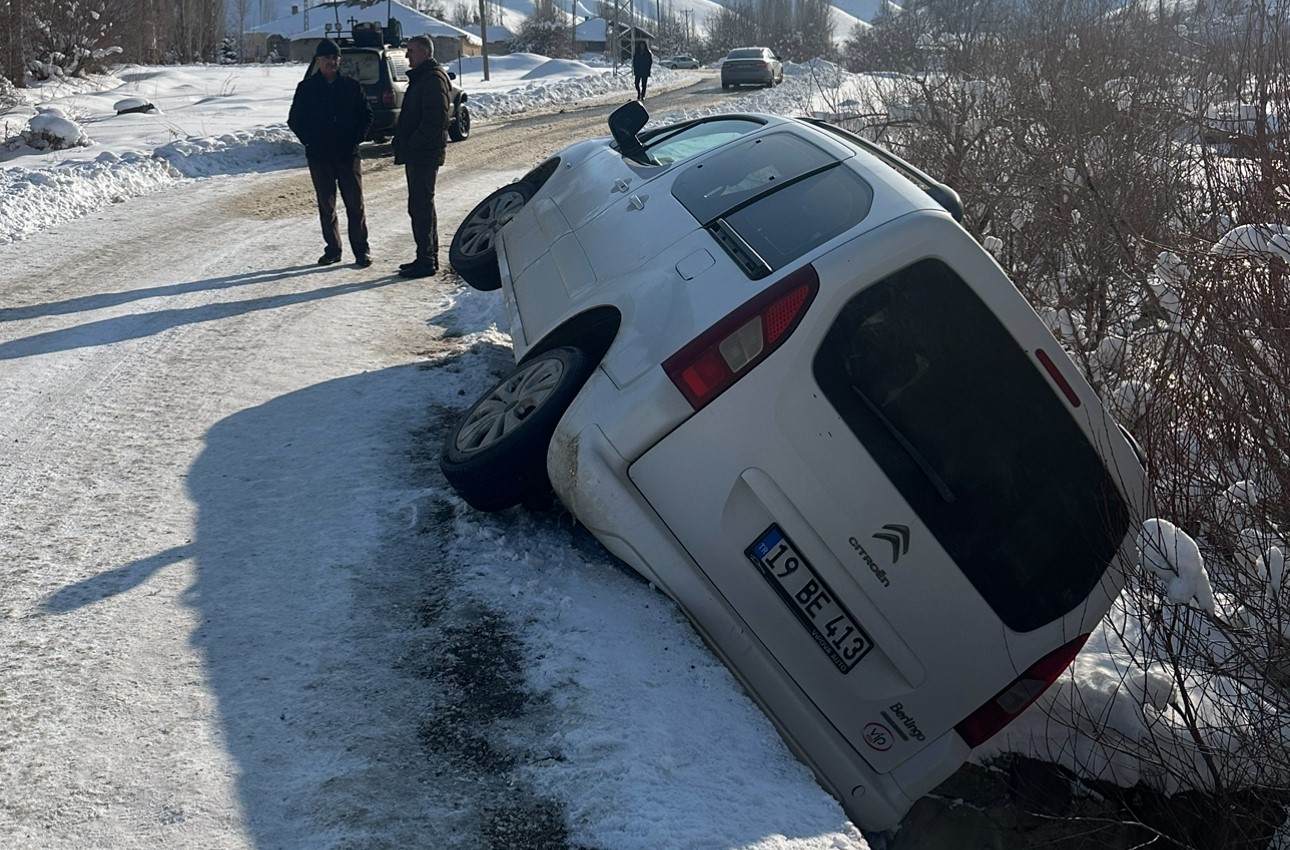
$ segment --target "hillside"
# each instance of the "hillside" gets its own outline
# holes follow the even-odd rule
[[[335,13],[330,4],[308,3],[304,0],[263,0],[248,11],[247,28],[251,29],[265,23],[295,16],[301,19],[297,32],[304,31],[303,15],[307,4],[311,24],[330,19]],[[865,25],[875,17],[887,0],[836,0],[831,4],[834,8],[835,33],[838,38],[845,37],[857,23]],[[689,16],[699,31],[703,30],[709,17],[715,15],[725,5],[715,0],[666,0],[662,8],[679,17]],[[533,11],[533,0],[495,0],[503,10],[503,24],[514,32]],[[644,19],[642,26],[649,29],[657,14],[659,0],[637,0],[637,13]],[[450,11],[456,4],[448,0],[435,0],[431,2],[407,0],[406,5],[428,9],[439,4]],[[597,5],[593,0],[577,0],[579,18],[595,16]],[[565,8],[574,0],[556,0],[558,6]],[[342,4],[339,17],[346,18]]]

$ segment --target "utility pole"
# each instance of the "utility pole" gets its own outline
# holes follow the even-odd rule
[[[489,72],[487,46],[488,42],[487,29],[486,0],[479,0],[479,11],[481,42],[481,50],[483,81],[489,81]]]
[[[623,20],[633,21],[634,17],[634,0],[629,1],[633,3],[633,7],[629,10],[626,4],[629,0],[611,0],[612,4],[612,33],[607,21],[606,43],[612,45],[613,67],[615,76],[618,72],[618,66],[621,60]],[[630,32],[630,41],[634,52],[634,27]]]

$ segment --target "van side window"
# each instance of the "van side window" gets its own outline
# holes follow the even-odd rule
[[[674,183],[673,194],[752,279],[760,279],[859,223],[870,211],[874,191],[864,179],[842,165],[835,155],[790,133],[772,133],[732,144],[720,154],[690,166]]]
[[[1036,629],[1072,611],[1098,583],[1128,530],[1129,512],[1112,479],[1067,406],[1039,372],[1032,354],[1022,348],[990,309],[950,267],[939,261],[927,258],[863,289],[843,307],[813,360],[813,372],[821,389],[843,421],[1005,624],[1019,633]]]
[[[706,225],[736,206],[763,192],[772,190],[792,179],[836,162],[836,158],[826,151],[786,131],[764,135],[738,142],[725,148],[719,156],[713,156],[691,166],[674,181],[672,193],[700,223]]]
[[[725,217],[725,221],[760,257],[771,270],[776,270],[859,223],[869,213],[874,193],[869,184],[849,169],[838,166],[784,186]]]

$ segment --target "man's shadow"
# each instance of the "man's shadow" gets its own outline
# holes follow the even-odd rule
[[[152,298],[167,297],[194,292],[220,290],[244,285],[270,283],[319,272],[320,268],[312,263],[273,269],[266,269],[240,274],[147,288],[101,293],[39,304],[13,307],[0,307],[0,322],[21,320],[45,316],[69,314],[100,309]]]
[[[388,275],[373,280],[353,281],[301,292],[294,292],[228,302],[211,303],[195,307],[155,310],[94,321],[11,340],[0,344],[0,361],[54,352],[97,346],[150,336],[179,326],[213,321],[261,310],[272,309],[375,288],[403,281],[396,276]],[[250,283],[261,283],[320,272],[315,266],[288,268],[268,277],[239,276],[157,288],[164,291],[186,286],[183,291],[223,288]],[[146,297],[155,290],[142,290],[141,293],[119,293],[120,303],[134,299],[127,296]],[[112,299],[114,295],[90,297],[76,301],[94,302],[98,298]],[[24,318],[15,312],[33,308],[13,308],[14,314],[8,318]],[[94,309],[86,303],[79,309]],[[62,309],[50,312],[74,312]]]

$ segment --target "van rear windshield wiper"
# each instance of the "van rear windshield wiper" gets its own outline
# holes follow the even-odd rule
[[[941,498],[947,503],[953,503],[956,498],[949,486],[926,459],[867,395],[856,385],[852,383],[851,388],[871,412],[907,454],[931,484]]]

